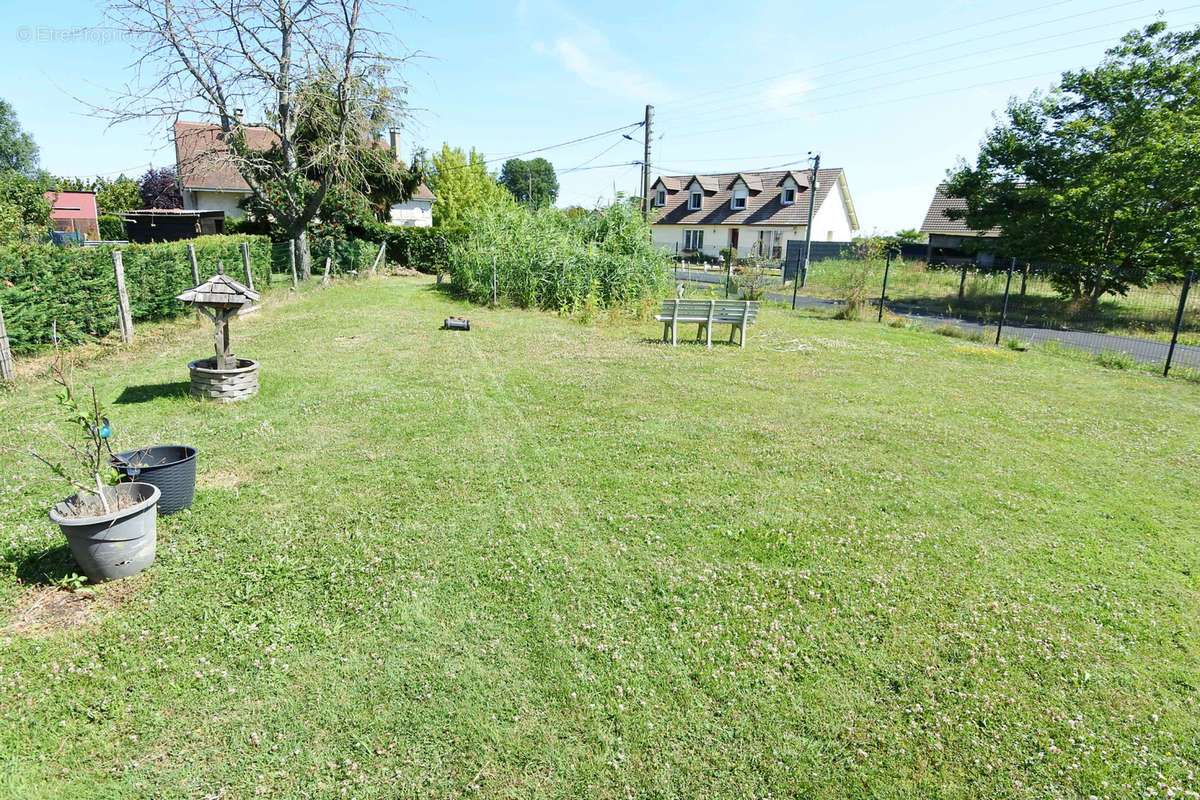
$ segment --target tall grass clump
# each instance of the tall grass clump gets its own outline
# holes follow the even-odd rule
[[[493,274],[496,298],[518,306],[575,312],[586,307],[632,305],[646,298],[661,295],[670,287],[670,260],[652,245],[649,227],[635,207],[625,200],[608,207],[584,214],[568,214],[554,208],[532,210],[506,201],[472,212],[466,217],[466,236],[451,247],[449,259],[454,285],[475,303],[488,303],[493,298]]]

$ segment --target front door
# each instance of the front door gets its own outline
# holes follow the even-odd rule
[[[736,228],[731,228],[729,236],[729,246],[734,252],[736,254],[738,250],[739,234],[739,230]]]

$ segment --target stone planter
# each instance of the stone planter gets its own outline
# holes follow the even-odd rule
[[[61,501],[51,508],[49,514],[51,521],[58,525],[67,539],[77,564],[92,582],[97,583],[131,576],[148,567],[154,561],[156,546],[156,507],[161,491],[155,486],[144,483],[126,483],[102,488],[111,505],[120,501],[127,504],[126,508],[105,514],[98,497],[76,495]]]
[[[191,383],[191,395],[196,398],[214,400],[220,402],[232,402],[249,398],[258,393],[258,362],[247,359],[232,359],[235,366],[221,370],[215,369],[215,358],[194,361],[189,364]]]

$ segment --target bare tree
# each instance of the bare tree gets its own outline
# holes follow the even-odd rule
[[[245,179],[258,202],[291,237],[301,241],[298,266],[305,275],[312,272],[305,232],[333,182],[358,183],[364,176],[364,150],[375,145],[377,132],[405,117],[402,66],[417,54],[406,51],[389,31],[389,13],[408,9],[383,0],[114,0],[107,10],[111,24],[144,47],[144,52],[131,67],[134,77],[100,113],[114,122],[150,118],[177,121],[186,116],[213,123],[221,132],[211,137],[210,152],[200,152],[195,157],[224,159]],[[261,115],[253,126],[242,121],[250,114]]]

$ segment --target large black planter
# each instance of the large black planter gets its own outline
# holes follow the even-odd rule
[[[160,514],[170,514],[188,507],[194,499],[196,468],[196,449],[186,446],[157,446],[118,454],[112,461],[112,466],[120,473],[122,482],[134,482],[147,483],[158,487],[162,493],[157,506]]]

